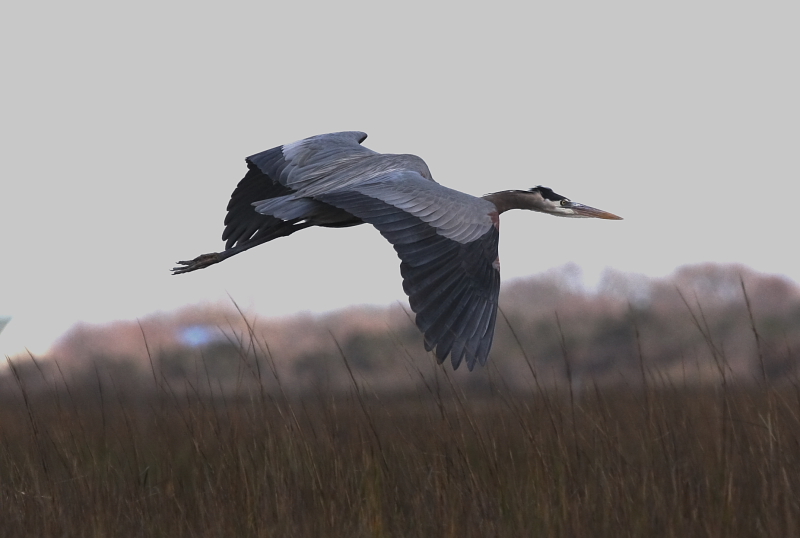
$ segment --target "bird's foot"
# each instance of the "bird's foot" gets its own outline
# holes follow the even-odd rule
[[[181,274],[204,268],[222,261],[223,257],[218,253],[210,253],[201,255],[190,261],[178,261],[179,266],[172,268],[173,275]]]

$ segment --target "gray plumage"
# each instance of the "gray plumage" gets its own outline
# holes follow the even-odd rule
[[[246,159],[249,170],[231,195],[222,238],[226,241],[226,251],[202,255],[173,269],[175,275],[206,267],[250,248],[310,226],[341,227],[370,223],[393,245],[401,261],[403,285],[428,351],[434,351],[439,364],[449,355],[454,369],[464,360],[471,371],[476,363],[485,364],[493,339],[500,285],[498,252],[499,214],[513,208],[529,209],[563,216],[619,219],[612,214],[574,203],[542,186],[526,191],[504,191],[479,198],[436,184],[425,162],[417,156],[380,154],[360,145],[368,136],[361,132],[343,132],[316,136],[261,152]]]

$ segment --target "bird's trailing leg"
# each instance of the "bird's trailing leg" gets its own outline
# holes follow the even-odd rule
[[[275,234],[255,240],[251,240],[221,252],[211,253],[201,255],[189,261],[178,261],[179,266],[172,268],[173,275],[181,274],[204,268],[220,262],[229,257],[244,251],[280,236]],[[284,230],[283,235],[288,235],[292,232]]]
[[[236,245],[221,252],[211,253],[201,255],[189,261],[178,261],[179,266],[172,268],[172,275],[182,274],[205,268],[220,262],[232,256],[264,243],[268,242],[277,238],[287,236],[297,231],[315,225],[310,222],[305,221],[297,222],[301,219],[296,219],[292,221],[278,221],[280,224],[264,231],[267,233],[259,233],[252,237],[246,240],[238,242]]]
[[[173,267],[172,269],[173,275],[181,274],[204,268],[217,263],[228,257],[225,252],[221,253],[210,253],[201,255],[189,261],[178,261],[179,266]]]
[[[239,253],[283,235],[290,235],[294,230],[290,227],[279,232],[256,239],[252,239],[244,242],[234,247],[227,249],[222,252],[210,253],[201,255],[189,261],[178,261],[179,266],[172,268],[173,275],[181,274],[204,268],[220,262],[229,257]]]

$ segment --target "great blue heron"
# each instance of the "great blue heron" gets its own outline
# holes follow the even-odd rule
[[[497,192],[479,198],[436,184],[424,160],[414,155],[379,154],[360,145],[368,136],[362,132],[341,132],[315,136],[258,153],[246,159],[249,171],[230,196],[222,239],[227,242],[224,252],[205,254],[172,269],[176,275],[204,268],[258,245],[311,226],[346,227],[369,222],[392,244],[399,257],[403,284],[427,351],[433,350],[440,364],[450,355],[454,369],[465,359],[471,371],[476,363],[485,364],[493,340],[500,286],[498,248],[500,214],[511,209],[525,209],[566,217],[592,217],[604,219],[621,219],[616,215],[571,201],[545,187]]]

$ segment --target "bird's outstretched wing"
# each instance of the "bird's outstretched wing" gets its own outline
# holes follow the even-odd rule
[[[226,249],[246,246],[250,243],[256,244],[265,238],[271,237],[280,231],[291,229],[292,224],[271,216],[257,213],[254,209],[252,203],[257,200],[264,200],[287,195],[292,193],[291,189],[274,182],[253,164],[248,162],[248,172],[239,183],[233,193],[227,207],[227,214],[224,221],[225,227],[222,238],[226,243]]]
[[[349,162],[354,162],[377,153],[360,145],[368,136],[362,132],[341,132],[320,135],[270,149],[247,158],[248,172],[235,189],[228,204],[222,240],[226,241],[226,249],[258,244],[272,238],[290,234],[296,228],[295,223],[259,213],[254,210],[253,203],[293,194],[303,187],[321,183],[323,187],[332,181],[336,184],[336,177],[328,178],[333,170],[339,170]]]
[[[385,238],[391,242],[400,257],[404,290],[408,294],[412,310],[416,313],[416,325],[423,332],[427,351],[434,350],[440,364],[450,354],[454,369],[465,359],[471,371],[476,362],[485,364],[493,339],[500,283],[498,256],[498,230],[493,220],[494,205],[487,201],[441,186],[410,170],[388,173],[361,184],[318,195],[315,199],[339,208],[376,227]]]
[[[358,163],[369,157],[378,157],[379,154],[360,145],[368,136],[364,132],[339,132],[319,135],[281,146],[248,157],[247,162],[255,166],[274,181],[301,195],[309,196],[336,188],[342,188],[353,182],[357,182],[363,179],[363,169],[357,176],[349,172],[349,165]]]

